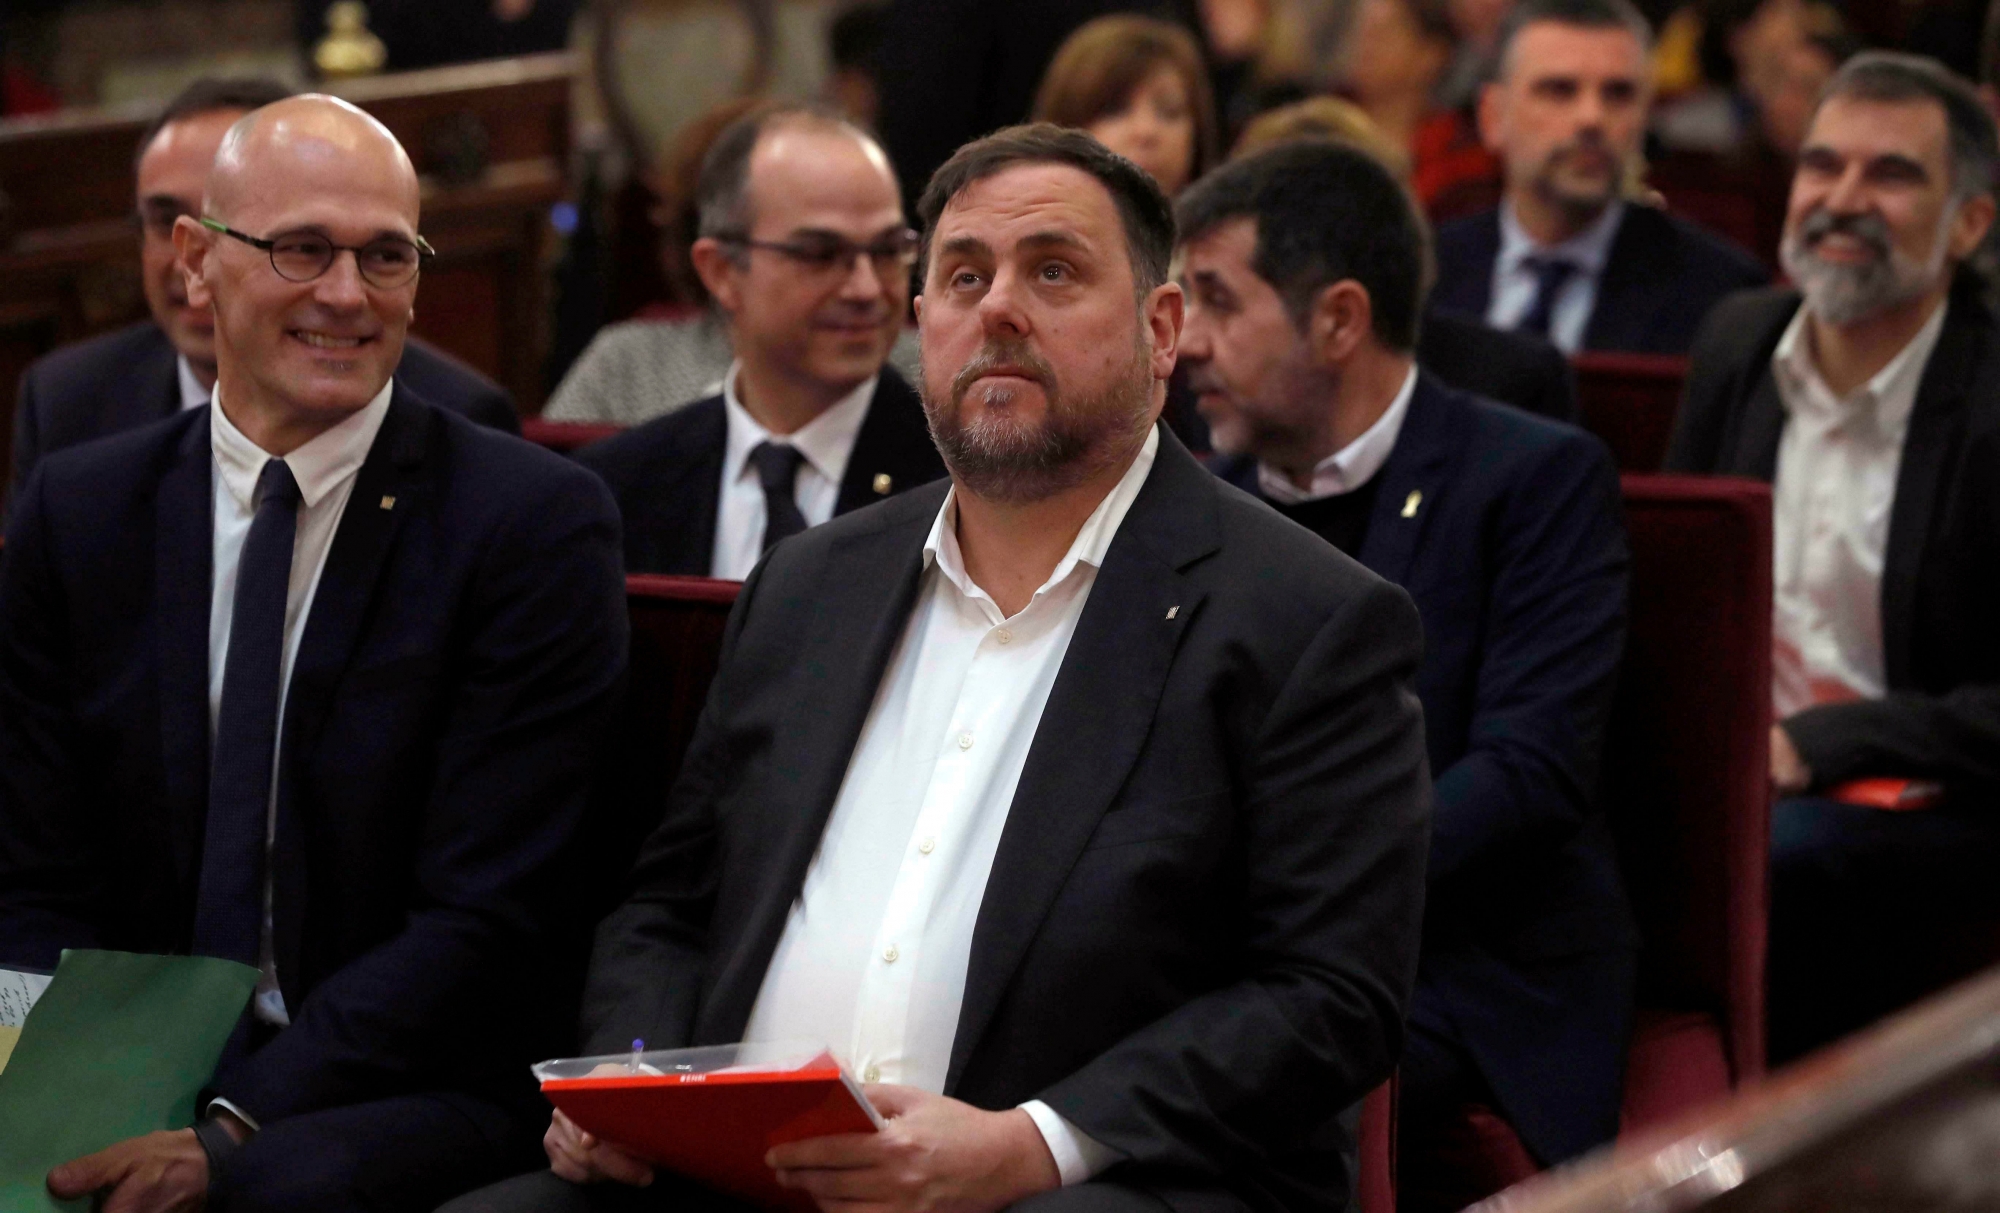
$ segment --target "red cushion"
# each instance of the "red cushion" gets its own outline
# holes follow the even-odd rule
[[[1731,1071],[1721,1025],[1713,1015],[1696,1012],[1672,1012],[1640,1008],[1628,1057],[1621,1117],[1621,1132],[1630,1133],[1678,1118],[1689,1111],[1729,1095],[1731,1088]]]

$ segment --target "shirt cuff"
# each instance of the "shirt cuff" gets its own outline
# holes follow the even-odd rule
[[[204,1115],[212,1116],[217,1108],[225,1110],[233,1115],[247,1126],[253,1134],[259,1132],[261,1127],[255,1119],[227,1099],[218,1096],[210,1099],[204,1111]]]
[[[1063,1187],[1085,1182],[1123,1158],[1121,1153],[1089,1137],[1040,1100],[1032,1100],[1018,1106],[1034,1121],[1056,1163]]]

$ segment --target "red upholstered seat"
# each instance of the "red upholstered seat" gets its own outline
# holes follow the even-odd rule
[[[1357,1191],[1361,1213],[1394,1213],[1396,1205],[1395,1188],[1395,1080],[1394,1076],[1372,1092],[1363,1101],[1358,1138],[1359,1163],[1357,1181]]]
[[[1686,376],[1686,358],[1659,355],[1600,352],[1582,352],[1573,358],[1583,425],[1607,443],[1621,472],[1655,472],[1661,467],[1667,451]]]
[[[545,420],[539,416],[522,419],[522,438],[560,453],[569,453],[592,442],[620,433],[623,427],[605,424],[591,424]]]
[[[1621,1116],[1625,1132],[1671,1120],[1764,1073],[1763,973],[1767,920],[1768,783],[1771,587],[1771,505],[1768,485],[1726,478],[1626,475],[1623,493],[1633,558],[1628,646],[1607,743],[1603,795],[1641,935],[1639,1010],[1628,1055]],[[1537,1167],[1507,1123],[1487,1107],[1467,1108],[1463,1146],[1497,1188],[1533,1175]]]

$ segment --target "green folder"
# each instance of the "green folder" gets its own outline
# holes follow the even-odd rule
[[[211,1077],[223,1049],[259,978],[255,968],[215,958],[65,950],[53,979],[24,1022],[19,1042],[0,1078],[0,1213],[89,1208],[89,1201],[59,1202],[47,1194],[45,1178],[52,1167],[131,1137],[193,1124],[196,1094]]]

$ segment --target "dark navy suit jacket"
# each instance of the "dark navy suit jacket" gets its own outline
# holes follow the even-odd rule
[[[1529,1148],[1547,1163],[1571,1156],[1614,1135],[1633,997],[1635,935],[1596,787],[1603,742],[1625,635],[1628,558],[1617,476],[1606,448],[1586,433],[1454,390],[1423,371],[1393,452],[1380,472],[1376,501],[1358,560],[1412,595],[1424,624],[1425,652],[1418,678],[1436,794],[1424,943],[1414,1015],[1452,1034],[1467,1048]],[[1217,465],[1224,478],[1256,492],[1255,460],[1241,456]]]
[[[1627,204],[1599,279],[1595,304],[1583,335],[1582,350],[1685,355],[1706,312],[1733,291],[1765,285],[1769,273],[1748,253],[1691,222],[1647,205]],[[1493,271],[1502,244],[1498,209],[1442,225],[1436,235],[1437,283],[1430,301],[1432,306],[1483,321],[1490,303]]]
[[[710,574],[727,434],[724,400],[719,393],[584,448],[575,457],[608,483],[622,513],[627,572],[705,576]],[[849,459],[835,506],[837,516],[945,476],[945,467],[930,437],[918,395],[891,366],[884,366]]]
[[[567,1045],[584,925],[570,922],[596,743],[611,719],[627,653],[616,509],[596,479],[558,456],[431,406],[398,386],[333,540],[297,652],[281,742],[272,880],[276,966],[292,1025],[214,1077],[215,1089],[261,1122],[420,1090],[460,1090],[527,1102],[537,1098],[523,1066]],[[191,942],[207,802],[213,473],[207,407],[45,458],[21,490],[0,563],[0,961],[50,968],[65,946],[185,954]]]
[[[17,491],[41,457],[60,449],[170,417],[181,410],[176,351],[165,332],[149,319],[54,351],[29,366],[20,382],[13,425],[11,491]],[[513,400],[503,388],[464,363],[420,341],[410,339],[396,373],[397,381],[423,398],[487,426],[519,434],[519,422]]]

